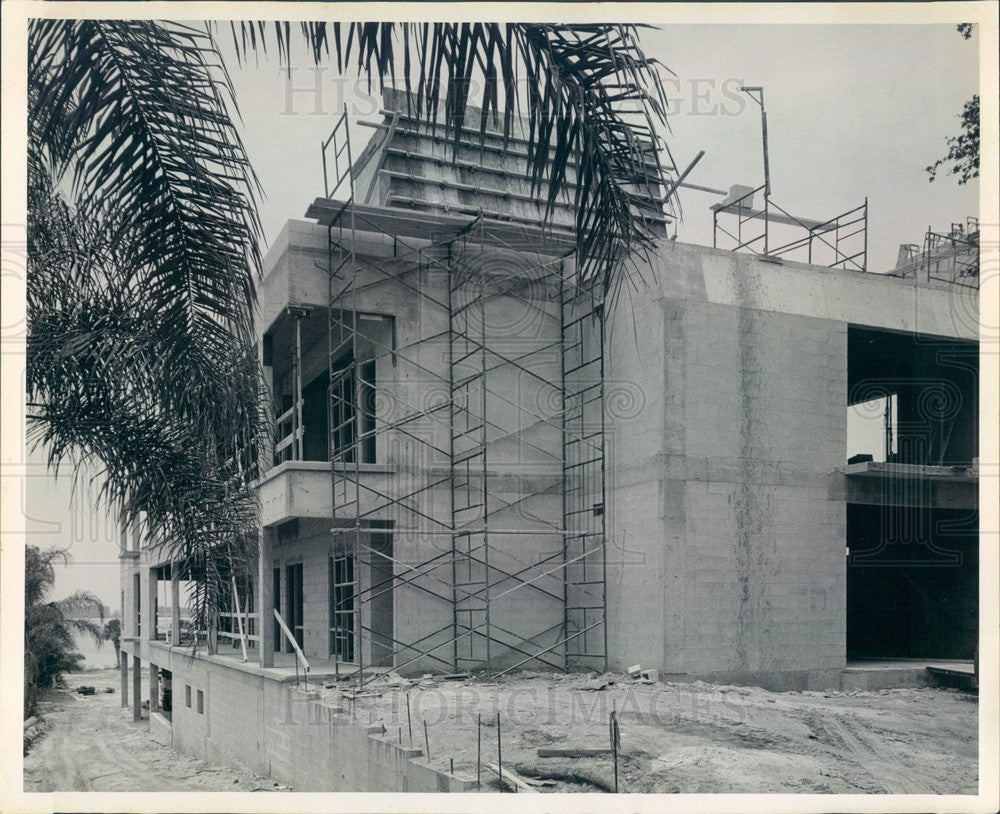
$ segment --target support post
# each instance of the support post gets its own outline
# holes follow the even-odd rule
[[[121,704],[122,708],[128,708],[128,655],[123,651],[120,655],[120,672],[121,680],[120,684]]]
[[[145,623],[142,627],[142,638],[147,641],[151,641],[155,638],[156,620],[157,571],[154,567],[148,569],[146,583],[147,587],[143,605],[143,611]]]
[[[137,722],[141,720],[141,659],[137,656],[133,656],[132,670],[133,674],[132,679],[132,697],[133,721]],[[134,647],[138,648],[139,644],[137,641],[133,643]]]
[[[157,664],[149,663],[149,706],[150,712],[159,712],[159,670]]]
[[[180,607],[180,563],[176,561],[171,564],[171,628],[170,641],[172,645],[176,646],[180,645],[181,626]]]
[[[273,667],[275,646],[274,635],[274,626],[267,611],[274,607],[273,579],[272,567],[273,547],[269,532],[265,529],[261,529],[258,535],[258,574],[257,583],[258,601],[257,605],[258,619],[258,657],[261,668]]]
[[[294,439],[292,445],[293,459],[298,461],[303,459],[303,386],[302,363],[302,345],[301,322],[305,313],[300,311],[295,314],[295,353],[293,362],[294,376],[294,388],[295,408],[293,424]]]

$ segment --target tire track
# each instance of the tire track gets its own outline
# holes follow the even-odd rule
[[[901,794],[924,793],[928,792],[926,780],[917,778],[903,766],[900,756],[877,738],[865,732],[861,723],[841,714],[833,714],[819,722],[820,727],[842,744],[841,748],[833,747],[841,756],[853,762],[881,785],[886,793]]]

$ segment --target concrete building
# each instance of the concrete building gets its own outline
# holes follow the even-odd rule
[[[804,226],[804,236],[779,245],[752,230],[790,221],[739,189],[715,209],[722,238],[736,222],[736,249],[687,245],[668,239],[669,217],[649,208],[650,227],[662,237],[614,297],[575,279],[572,204],[558,202],[548,224],[523,172],[524,141],[428,127],[391,93],[372,139],[353,161],[344,117],[324,148],[326,188],[301,220],[290,220],[266,258],[258,326],[260,354],[274,401],[275,445],[259,486],[262,508],[261,556],[257,572],[235,580],[232,612],[222,613],[193,652],[178,611],[158,621],[157,606],[182,607],[184,567],[130,544],[122,557],[123,650],[132,657],[132,693],[138,714],[140,666],[150,668],[152,730],[178,748],[219,761],[237,761],[304,790],[461,790],[467,781],[413,764],[410,751],[353,726],[308,726],[314,715],[333,717],[297,680],[308,669],[313,681],[349,675],[361,685],[392,669],[404,674],[479,672],[495,677],[518,669],[621,670],[637,662],[675,680],[702,679],[786,689],[851,688],[876,680],[860,659],[971,659],[977,642],[978,428],[978,284],[974,227],[937,236],[918,251],[903,250],[895,272],[875,275],[841,234],[867,243],[867,209]],[[311,706],[307,716],[289,716],[290,697]],[[164,680],[171,686],[169,717],[161,707]],[[915,680],[912,668],[890,680]]]

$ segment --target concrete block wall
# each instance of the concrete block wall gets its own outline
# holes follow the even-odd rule
[[[845,504],[829,495],[830,476],[843,462],[846,439],[846,322],[782,312],[759,295],[766,289],[748,258],[729,258],[730,286],[742,290],[738,302],[710,302],[698,258],[680,257],[676,268],[665,263],[649,295],[634,312],[643,352],[636,353],[634,337],[619,328],[609,336],[608,370],[641,393],[642,409],[629,415],[609,409],[609,638],[613,665],[621,667],[639,660],[668,674],[784,686],[834,685],[844,664]]]
[[[303,792],[384,791],[419,792],[472,791],[476,781],[460,775],[450,775],[418,762],[420,750],[401,748],[385,734],[369,733],[365,726],[350,719],[344,712],[287,683],[273,680],[253,673],[201,659],[171,654],[175,699],[170,738],[175,749],[216,763],[243,766]],[[188,709],[183,699],[186,685],[204,690],[204,713],[197,713],[194,700]]]
[[[209,718],[206,712],[212,709],[212,692],[209,686],[209,672],[203,661],[180,656],[169,660],[172,671],[172,683],[173,693],[171,717],[173,748],[202,759],[208,758],[207,745],[210,733]],[[202,694],[202,711],[198,709],[198,692]],[[251,765],[257,770],[262,765],[257,758]],[[240,698],[230,699],[229,704],[238,703]]]
[[[844,656],[844,621],[843,617],[845,516],[843,504],[828,499],[827,480],[842,462],[846,445],[846,325],[787,314],[708,304],[692,304],[684,318],[689,367],[685,379],[685,458],[699,471],[689,472],[684,484],[684,509],[688,557],[686,606],[693,622],[683,649],[688,672],[751,672],[841,668]]]
[[[608,563],[609,641],[613,666],[622,667],[640,661],[669,675],[761,684],[775,688],[836,687],[845,662],[846,490],[836,470],[846,462],[847,324],[974,340],[976,327],[956,306],[954,290],[874,275],[819,268],[797,263],[766,263],[750,256],[680,244],[664,244],[643,274],[643,288],[611,313],[606,355],[607,386],[633,395],[619,404],[608,397]]]

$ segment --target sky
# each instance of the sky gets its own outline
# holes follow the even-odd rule
[[[946,137],[958,134],[963,102],[978,90],[978,39],[964,40],[951,25],[681,25],[642,31],[643,49],[676,75],[664,72],[669,106],[667,139],[676,162],[684,168],[701,149],[706,153],[687,180],[693,183],[726,190],[734,183],[757,187],[763,179],[759,109],[736,89],[741,85],[764,86],[773,200],[794,214],[821,221],[869,200],[869,270],[884,271],[894,266],[899,243],[920,243],[929,224],[946,229],[978,211],[978,183],[963,186],[943,175],[930,184],[924,168],[947,153]],[[260,210],[266,237],[272,240],[289,217],[298,218],[323,186],[320,147],[347,101],[351,118],[377,119],[377,101],[353,75],[342,80],[331,67],[317,74],[302,48],[293,56],[291,80],[273,54],[263,63],[232,72],[244,125],[245,145],[266,193]],[[683,220],[678,224],[678,240],[711,245],[711,206],[719,197],[682,189]],[[371,128],[353,127],[351,137],[356,153],[372,133]],[[228,26],[221,26],[218,38],[233,66]]]
[[[978,182],[962,186],[943,174],[930,184],[924,168],[947,153],[946,138],[957,134],[963,102],[978,90],[978,42],[963,40],[952,25],[675,25],[642,32],[644,50],[674,72],[666,81],[670,102],[668,140],[676,162],[684,168],[701,149],[706,153],[688,178],[691,183],[722,189],[734,184],[758,187],[763,179],[759,109],[735,89],[742,84],[765,88],[772,198],[795,215],[821,221],[861,204],[867,195],[869,206],[869,271],[886,271],[894,265],[899,243],[920,243],[929,225],[942,230],[978,212]],[[338,77],[332,68],[316,73],[302,50],[293,59],[291,80],[273,53],[264,61],[239,67],[233,56],[227,24],[221,24],[218,37],[233,78],[241,115],[244,143],[264,190],[259,211],[268,244],[289,218],[300,218],[323,185],[320,147],[347,101],[351,118],[377,119],[377,105],[362,81]],[[114,526],[94,506],[94,497],[83,487],[73,494],[68,473],[55,480],[45,473],[44,459],[36,453],[28,458],[37,476],[29,479],[25,526],[30,544],[67,547],[73,559],[57,576],[56,598],[81,588],[92,590],[115,610],[119,603],[117,546]],[[677,225],[678,240],[712,245],[711,206],[719,197],[684,189],[681,198],[683,218]],[[351,137],[356,155],[372,131],[355,125]]]

